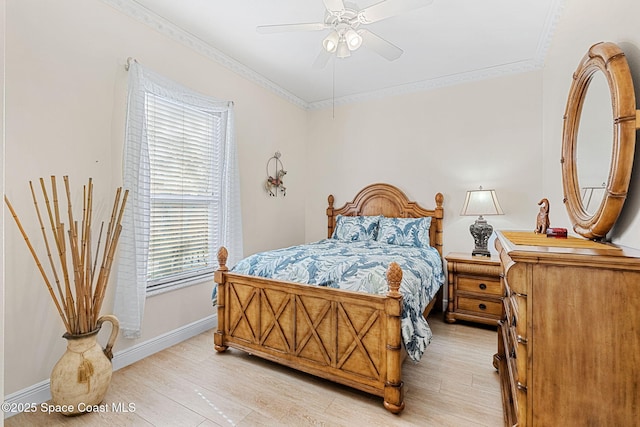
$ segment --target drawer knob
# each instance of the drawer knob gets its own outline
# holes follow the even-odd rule
[[[482,310],[484,310],[488,307],[483,303],[480,303],[478,307]]]
[[[481,290],[486,290],[487,287],[485,283],[481,283],[480,282],[479,287]]]

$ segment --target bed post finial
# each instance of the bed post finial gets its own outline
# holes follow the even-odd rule
[[[436,205],[437,208],[442,209],[444,197],[442,193],[437,193],[435,197]]]
[[[223,270],[225,271],[229,269],[226,267],[226,263],[228,258],[228,253],[227,249],[223,246],[221,246],[217,254],[217,257],[219,265],[219,270]]]
[[[389,291],[388,296],[395,298],[400,297],[399,289],[403,274],[400,266],[396,262],[392,262],[389,266],[387,272],[387,279],[389,287]]]

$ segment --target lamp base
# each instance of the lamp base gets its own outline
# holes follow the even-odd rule
[[[473,251],[472,252],[472,256],[478,256],[487,257],[491,257],[491,255],[489,251],[487,250],[475,250]]]
[[[472,252],[472,256],[477,256],[490,257],[491,255],[488,249],[488,241],[493,231],[493,227],[480,215],[479,218],[469,227],[471,235],[473,236],[475,244],[475,248]]]

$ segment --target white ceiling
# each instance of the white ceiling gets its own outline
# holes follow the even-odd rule
[[[321,70],[312,67],[320,51],[322,40],[330,30],[268,34],[258,34],[256,26],[273,24],[323,22],[326,11],[322,0],[102,0],[155,28],[196,48],[220,62],[306,108],[318,108],[323,106],[432,88],[511,73],[533,70],[541,67],[564,0],[435,0],[430,5],[390,18],[366,25],[368,29],[405,51],[398,60],[388,61],[364,45],[345,60],[334,58]],[[379,0],[354,0],[359,10],[379,2]]]

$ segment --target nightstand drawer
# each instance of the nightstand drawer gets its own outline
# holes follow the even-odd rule
[[[491,280],[467,277],[462,276],[458,276],[457,287],[457,291],[472,292],[480,294],[485,294],[493,296],[500,297],[502,293],[501,284],[499,280]]]
[[[458,296],[457,301],[457,309],[463,311],[467,311],[484,314],[485,315],[491,315],[497,318],[501,317],[502,311],[502,301],[492,301],[482,300]]]

